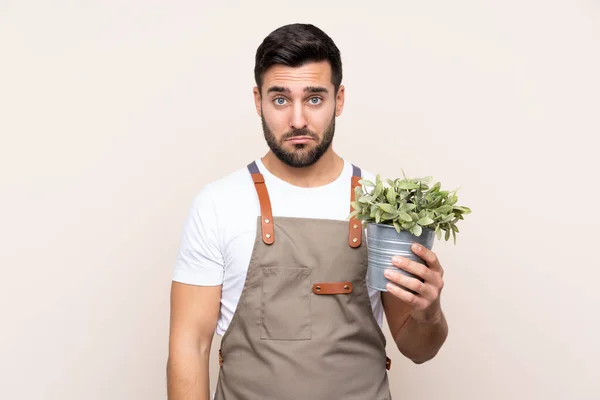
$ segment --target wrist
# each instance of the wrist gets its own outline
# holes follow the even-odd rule
[[[416,321],[423,324],[433,325],[438,324],[443,320],[443,314],[440,306],[436,305],[424,310],[414,311],[411,313],[411,317]]]

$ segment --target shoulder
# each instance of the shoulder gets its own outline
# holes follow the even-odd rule
[[[375,174],[370,171],[366,170],[362,170],[362,177],[365,179],[373,181],[375,180],[376,174]]]
[[[351,165],[359,168],[361,173],[361,177],[368,180],[374,180],[376,176],[376,173],[370,172],[368,164],[366,167],[362,165],[359,163],[354,163],[349,160],[346,160],[347,163],[351,164]]]
[[[231,235],[235,235],[239,229],[243,229],[247,224],[252,224],[260,208],[253,181],[246,164],[204,184],[196,193],[192,200],[188,218],[196,226],[204,225],[206,227],[210,227],[214,234],[218,234],[221,241],[225,244]],[[246,216],[250,222],[246,223]]]

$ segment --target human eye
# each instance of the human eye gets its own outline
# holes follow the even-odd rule
[[[312,105],[317,105],[321,104],[322,100],[320,97],[311,97],[309,100],[309,104]]]
[[[286,99],[282,97],[277,97],[272,101],[278,106],[282,106],[286,104]]]

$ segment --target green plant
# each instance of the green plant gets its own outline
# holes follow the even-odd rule
[[[348,218],[355,217],[365,223],[373,222],[382,224],[393,225],[397,231],[408,231],[416,236],[421,236],[423,229],[433,229],[438,239],[441,240],[443,235],[447,242],[452,234],[455,245],[458,231],[457,222],[464,219],[464,215],[471,213],[471,209],[465,206],[460,206],[456,204],[458,200],[457,193],[460,187],[452,191],[442,190],[440,181],[429,187],[433,177],[416,178],[408,179],[402,170],[404,179],[386,180],[386,186],[378,173],[375,183],[363,178],[355,189],[356,199],[351,203],[353,210]]]

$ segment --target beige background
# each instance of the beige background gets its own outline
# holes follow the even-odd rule
[[[436,241],[435,248],[447,272],[442,304],[450,322],[450,337],[436,359],[421,366],[412,365],[389,346],[394,363],[390,373],[395,399],[600,399],[598,359],[600,355],[598,231],[598,135],[600,131],[600,7],[598,1],[421,1],[357,2],[361,7],[344,2],[172,2],[116,0],[108,1],[0,1],[0,265],[3,273],[0,282],[0,399],[98,400],[165,399],[169,285],[183,220],[194,195],[206,183],[264,153],[266,147],[252,101],[253,59],[257,45],[273,29],[288,22],[313,22],[327,31],[342,49],[348,105],[338,122],[335,149],[348,159],[383,176],[432,175],[450,190],[461,185],[458,201],[474,210],[462,224],[457,245]]]

